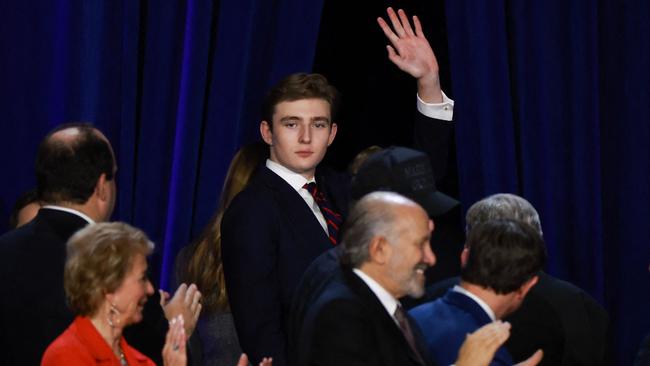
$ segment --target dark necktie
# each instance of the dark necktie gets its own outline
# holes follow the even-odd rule
[[[342,218],[340,214],[336,213],[331,206],[323,192],[319,191],[315,182],[305,183],[303,187],[305,189],[311,194],[324,217],[327,225],[329,241],[330,240],[334,246],[338,243],[338,234],[339,228],[342,222]]]
[[[422,357],[417,348],[414,336],[411,329],[405,310],[398,303],[394,316],[397,321],[402,332],[410,347],[415,354],[419,362],[424,365],[425,363]]]

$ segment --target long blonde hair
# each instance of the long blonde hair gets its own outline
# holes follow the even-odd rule
[[[269,146],[260,142],[243,146],[235,155],[229,167],[220,198],[218,209],[207,225],[200,237],[192,244],[191,253],[182,280],[188,283],[195,283],[203,295],[203,309],[207,313],[217,310],[229,310],[228,299],[225,287],[224,275],[221,254],[221,237],[220,230],[223,214],[230,204],[233,198],[247,186],[257,167],[267,159],[269,154]]]

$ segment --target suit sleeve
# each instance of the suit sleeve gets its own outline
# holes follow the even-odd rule
[[[448,164],[450,153],[450,149],[453,145],[452,141],[454,134],[454,122],[440,120],[428,117],[417,111],[414,126],[414,148],[424,152],[429,156],[436,181],[438,184],[448,175]]]
[[[264,357],[272,357],[275,366],[286,364],[286,336],[283,331],[281,313],[280,290],[277,268],[277,243],[279,233],[277,229],[277,209],[271,204],[268,197],[257,197],[249,192],[236,197],[225,214],[221,226],[223,263],[228,296],[239,340],[242,350],[248,354],[252,364],[256,364]]]

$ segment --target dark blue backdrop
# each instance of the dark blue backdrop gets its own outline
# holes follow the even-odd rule
[[[37,143],[48,130],[65,120],[91,121],[108,134],[118,157],[118,205],[114,217],[143,228],[159,246],[151,265],[164,288],[175,253],[201,229],[214,210],[225,171],[233,153],[241,143],[256,139],[259,104],[265,89],[287,73],[311,70],[323,1],[280,0],[164,1],[28,1],[8,0],[0,3],[0,113],[3,178],[0,191],[1,217],[6,217],[17,195],[34,185],[33,162]],[[516,192],[528,198],[540,211],[550,254],[549,272],[579,284],[607,306],[612,318],[617,364],[629,364],[643,334],[650,331],[648,290],[650,181],[648,138],[650,74],[649,4],[645,0],[493,1],[448,0],[446,15],[452,81],[456,102],[458,160],[461,198],[467,204],[493,192]]]

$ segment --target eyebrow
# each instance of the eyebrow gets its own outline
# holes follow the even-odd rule
[[[280,122],[291,121],[301,121],[304,119],[298,116],[285,116],[280,119]],[[312,121],[323,121],[329,123],[330,123],[330,119],[328,117],[322,116],[317,116],[310,119]]]

